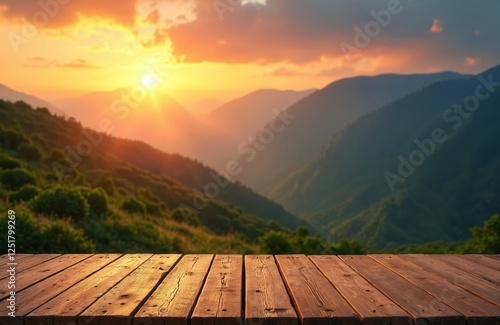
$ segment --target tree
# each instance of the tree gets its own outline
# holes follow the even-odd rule
[[[24,169],[20,168],[16,168],[3,171],[0,177],[0,181],[6,189],[13,190],[18,190],[23,186],[29,184],[35,184],[36,181],[33,175],[28,171]]]
[[[59,186],[44,191],[34,198],[30,206],[34,212],[49,215],[54,215],[61,218],[70,217],[76,220],[81,220],[89,213],[89,205],[79,190],[75,188],[68,188]]]
[[[271,230],[259,238],[260,248],[263,253],[272,254],[288,254],[292,253],[293,248],[289,240],[289,236],[286,232],[278,231]]]
[[[134,197],[129,197],[123,201],[121,208],[125,211],[132,214],[145,214],[146,212],[146,207],[144,203],[138,199]]]
[[[468,246],[478,253],[487,254],[500,254],[500,215],[496,214],[489,219],[484,222],[483,227],[476,227],[471,229],[473,237],[469,242]]]
[[[11,193],[8,197],[10,202],[25,202],[30,200],[40,193],[40,189],[34,185],[28,184],[23,186],[17,191]]]

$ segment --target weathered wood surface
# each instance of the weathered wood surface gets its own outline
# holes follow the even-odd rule
[[[186,255],[172,270],[170,274],[161,283],[135,315],[134,324],[188,324],[194,307],[213,258],[213,255]]]
[[[242,296],[243,260],[241,255],[217,255],[214,259],[202,291],[199,297],[191,318],[191,324],[196,325],[223,324],[221,325],[232,324],[241,324]]]
[[[441,277],[424,270],[416,265],[394,255],[370,255],[373,259],[390,269],[409,281],[418,286],[438,299],[449,306],[451,306],[465,316],[469,324],[493,324],[500,312],[500,307],[497,306],[477,296],[458,286],[446,281]]]
[[[277,261],[285,283],[289,291],[297,309],[298,314],[303,324],[335,323],[350,324],[360,324],[359,317],[349,304],[333,286],[329,282],[305,255],[288,255],[284,256],[276,256]]]
[[[410,315],[376,288],[364,278],[350,267],[337,256],[311,256],[310,258],[313,262],[325,276],[346,299],[362,318],[364,324],[381,324],[404,325],[410,324],[412,319]]]
[[[438,274],[446,280],[488,300],[493,303],[500,306],[500,293],[499,286],[490,282],[480,278],[460,269],[455,268],[443,261],[437,256],[431,255],[423,255],[412,254],[408,255],[402,255],[401,257],[410,261],[433,273]]]
[[[416,323],[425,323],[431,319],[440,324],[461,324],[465,325],[465,319],[460,313],[444,303],[421,288],[408,281],[399,275],[367,256],[341,256],[341,259],[349,265],[376,287],[387,295],[395,302],[402,307],[412,315]]]
[[[226,255],[130,254],[64,255],[52,254],[40,255],[18,254],[16,258],[15,318],[9,315],[11,292],[9,288],[10,275],[2,274],[0,298],[0,324],[95,324],[191,324],[195,325],[216,324],[254,325],[261,324],[360,324],[364,325],[457,324],[500,325],[500,258],[496,255],[378,255],[356,256],[254,255]],[[8,255],[1,255],[0,262],[8,270]]]
[[[247,255],[245,258],[245,278],[246,282],[245,299],[246,304],[245,313],[245,319],[247,323],[254,324],[274,324],[285,325],[298,324],[298,320],[297,315],[292,305],[291,300],[287,292],[274,259],[273,255]]]

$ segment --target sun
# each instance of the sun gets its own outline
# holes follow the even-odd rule
[[[143,86],[147,88],[151,88],[155,86],[157,84],[157,80],[150,74],[145,74],[142,80],[142,82]]]

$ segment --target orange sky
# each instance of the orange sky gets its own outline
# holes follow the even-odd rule
[[[448,70],[470,73],[478,72],[498,63],[498,23],[491,8],[462,7],[449,0],[429,8],[422,4],[401,0],[386,26],[379,26],[379,30],[364,47],[358,47],[354,56],[343,55],[341,44],[355,45],[355,27],[364,28],[376,18],[371,12],[379,13],[390,8],[375,1],[352,1],[251,0],[235,6],[235,0],[26,0],[0,0],[0,41],[0,84],[47,99],[76,96],[94,91],[139,86],[144,84],[157,86],[183,103],[208,98],[228,100],[260,88],[297,89],[320,88],[337,79],[362,74],[430,72]],[[484,2],[498,8],[498,2]],[[470,19],[470,15],[478,15],[477,19]]]

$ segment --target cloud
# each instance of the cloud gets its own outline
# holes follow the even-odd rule
[[[84,60],[79,58],[74,60],[70,62],[61,62],[57,60],[51,60],[40,57],[28,57],[26,59],[27,63],[23,66],[34,68],[60,68],[83,69],[100,69],[100,67],[96,65],[90,64]]]
[[[292,70],[286,67],[281,67],[277,69],[268,74],[268,75],[273,76],[296,76],[301,74],[296,71]]]
[[[470,57],[466,57],[464,60],[465,66],[475,66],[479,63],[479,59],[478,58]]]
[[[368,26],[377,23],[377,17],[388,10],[388,0],[306,0],[256,0],[240,2],[225,0],[221,1],[232,6],[230,10],[224,12],[221,20],[212,0],[129,0],[111,1],[93,0],[79,1],[71,0],[66,4],[60,5],[57,14],[50,18],[46,27],[56,32],[67,26],[73,26],[84,18],[101,19],[125,27],[135,35],[136,41],[146,47],[172,45],[175,56],[186,63],[213,62],[229,63],[292,64],[299,66],[318,62],[342,60],[345,56],[340,44],[344,43],[354,46],[357,35],[355,28],[365,33]],[[408,65],[418,67],[463,66],[465,57],[481,57],[481,64],[497,64],[500,53],[499,33],[500,21],[496,16],[500,9],[500,0],[485,0],[479,5],[471,1],[444,0],[437,2],[429,0],[414,1],[400,0],[401,13],[390,15],[389,21],[369,40],[367,47],[355,47],[358,51],[355,62],[394,53],[403,53]],[[21,22],[23,18],[31,22],[35,14],[42,9],[39,3],[52,3],[63,0],[0,0],[0,21]],[[335,74],[334,70],[323,73]],[[279,74],[287,71],[275,71]]]
[[[439,20],[440,19],[435,18],[431,27],[429,30],[429,32],[434,33],[439,33],[443,32],[443,26],[444,22]]]
[[[136,14],[136,0],[105,1],[99,0],[91,0],[79,1],[71,0],[67,1],[55,0],[0,0],[0,7],[4,8],[0,12],[0,20],[12,22],[20,22],[27,21],[34,24],[38,27],[51,28],[58,28],[67,27],[76,24],[83,17],[94,18],[98,18],[129,27],[133,26],[134,18]]]
[[[266,5],[251,4],[236,6],[233,10],[224,12],[222,21],[213,6],[213,1],[193,0],[195,19],[183,24],[177,24],[167,27],[159,27],[149,45],[151,46],[171,39],[176,57],[183,57],[185,62],[202,62],[207,61],[236,63],[259,62],[263,64],[284,62],[301,65],[320,61],[322,57],[335,60],[345,56],[339,45],[343,42],[354,45],[355,27],[365,30],[368,23],[375,21],[373,13],[377,14],[387,9],[387,1],[340,0],[332,1],[310,0],[267,0]],[[500,10],[500,1],[487,0],[480,6],[472,2],[460,2],[460,10],[449,10],[458,7],[454,0],[443,0],[437,3],[428,0],[416,1],[400,0],[401,13],[392,15],[387,26],[380,28],[380,33],[370,39],[370,44],[360,50],[361,56],[366,57],[376,55],[380,52],[408,48],[415,48],[414,43],[422,47],[418,52],[419,59],[428,61],[435,57],[447,56],[450,61],[461,62],[465,56],[475,56],[487,49],[492,53],[491,57],[500,55],[500,43],[496,42],[500,28],[500,20],[495,16]],[[440,38],[429,32],[429,26],[434,26],[434,32],[443,28],[443,22],[446,22],[447,33],[440,33]],[[475,32],[481,30],[481,38]],[[474,53],[465,53],[472,48]],[[440,17],[435,25],[435,17]]]

